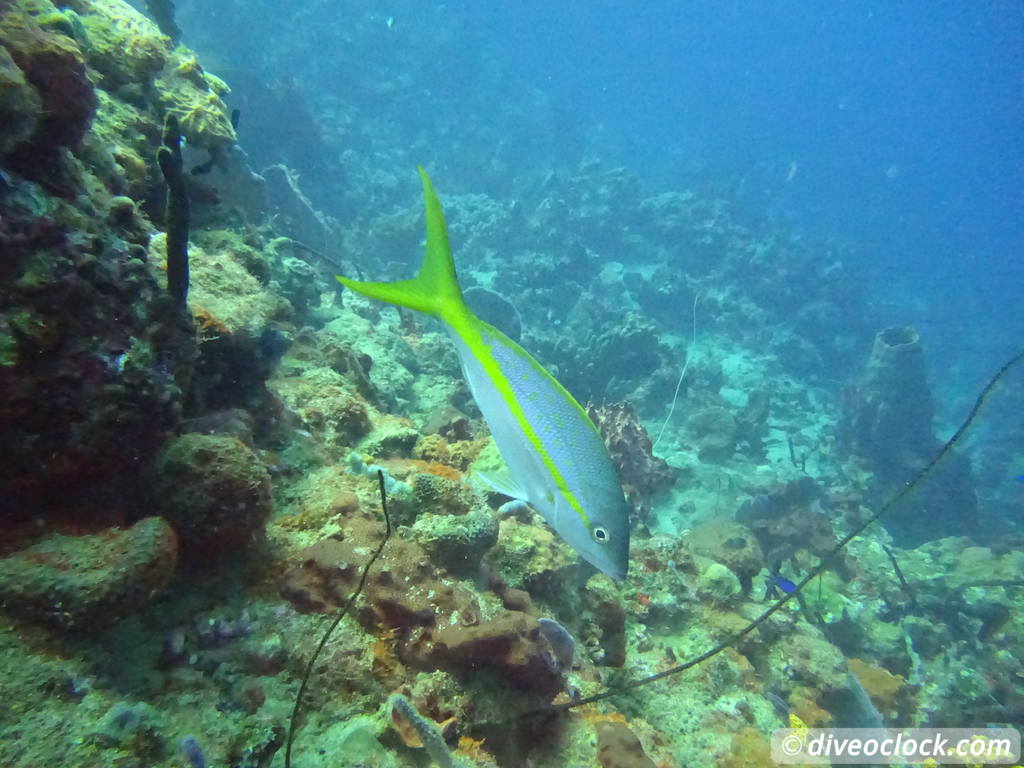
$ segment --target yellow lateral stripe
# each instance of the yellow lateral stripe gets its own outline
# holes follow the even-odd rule
[[[483,340],[479,327],[482,323],[464,304],[460,312],[445,312],[443,318],[459,336],[487,374],[531,444],[539,455],[561,493],[589,528],[590,524],[589,517],[567,484],[564,478],[528,420],[507,378]],[[557,385],[558,383],[531,358],[527,356],[533,367]],[[559,384],[558,389],[585,415],[581,408]]]
[[[517,354],[528,362],[537,374],[548,380],[563,397],[568,402],[572,405],[582,418],[584,424],[587,425],[603,444],[604,439],[586,411],[570,393],[562,386],[560,382],[556,379],[531,356],[525,350],[513,348],[513,352]]]
[[[423,261],[415,279],[386,283],[356,281],[340,276],[336,278],[345,286],[368,297],[411,308],[442,319],[454,330],[477,360],[513,415],[515,420],[539,456],[561,494],[589,528],[589,518],[571,490],[527,418],[508,380],[482,338],[481,328],[487,325],[475,316],[465,303],[458,283],[442,206],[426,171],[419,165],[417,169],[422,182],[426,219],[427,243]],[[542,376],[578,410],[585,423],[596,430],[586,413],[562,386],[523,350],[510,341],[512,352],[526,359],[537,374]],[[495,330],[498,340],[504,337]]]

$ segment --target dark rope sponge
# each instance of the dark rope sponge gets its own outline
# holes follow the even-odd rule
[[[165,216],[165,224],[167,232],[166,245],[167,289],[180,307],[186,306],[189,283],[188,245],[190,210],[186,184],[184,179],[180,129],[177,118],[169,113],[165,119],[161,146],[157,153],[158,162],[168,188]]]

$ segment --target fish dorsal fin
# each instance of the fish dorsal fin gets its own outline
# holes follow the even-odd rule
[[[484,472],[478,471],[473,474],[494,491],[518,500],[529,502],[528,494],[515,480],[506,468]]]

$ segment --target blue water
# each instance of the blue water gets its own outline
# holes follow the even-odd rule
[[[753,213],[786,218],[804,233],[848,239],[875,280],[878,300],[890,302],[892,320],[926,325],[938,349],[952,336],[973,345],[994,333],[990,363],[1021,341],[1024,319],[1020,301],[1024,267],[1024,6],[1010,2],[849,2],[810,4],[803,2],[519,3],[505,14],[495,44],[499,56],[523,63],[525,77],[578,107],[580,119],[604,123],[609,145],[626,163],[667,186],[728,183]]]
[[[933,370],[954,397],[972,390],[1024,337],[1020,297],[1024,276],[1024,6],[1014,2],[848,2],[606,1],[429,4],[404,2],[376,5],[306,2],[239,4],[223,1],[180,4],[186,37],[213,65],[246,69],[267,81],[289,79],[329,135],[332,121],[375,119],[387,126],[375,139],[345,146],[346,127],[338,122],[331,148],[356,154],[360,164],[394,174],[420,161],[447,170],[441,186],[454,191],[485,191],[501,200],[515,197],[518,171],[573,165],[585,156],[622,164],[661,189],[707,188],[736,200],[751,221],[785,222],[802,236],[847,243],[844,259],[856,263],[881,322],[913,323],[923,332]],[[307,186],[342,219],[363,203],[337,190],[345,170],[325,163],[307,177]],[[414,183],[370,195],[368,182],[361,193],[375,205],[414,201]],[[498,155],[503,162],[490,171],[480,161]],[[349,112],[338,115],[339,99]]]

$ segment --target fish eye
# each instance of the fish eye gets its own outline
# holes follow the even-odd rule
[[[592,532],[593,537],[597,542],[602,544],[607,543],[610,539],[610,534],[607,529],[599,525],[593,527]]]

